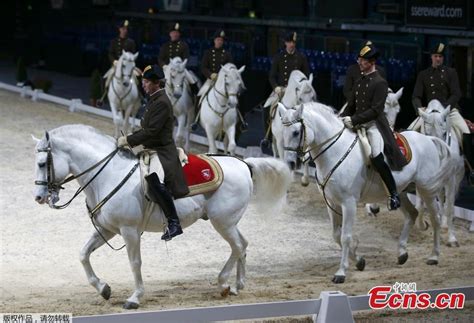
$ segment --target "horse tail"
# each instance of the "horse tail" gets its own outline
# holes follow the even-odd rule
[[[442,187],[446,186],[445,185],[453,175],[453,171],[455,167],[455,161],[452,156],[449,146],[445,142],[438,138],[430,136],[428,136],[435,146],[438,152],[438,156],[441,162],[438,172],[433,175],[430,179],[423,183],[423,187],[416,187],[421,190],[421,191],[430,195],[437,195]]]
[[[287,165],[280,160],[271,157],[267,158],[248,158],[244,160],[250,167],[254,184],[254,192],[258,201],[258,205],[259,211],[266,213],[278,211],[286,203],[286,196],[289,186],[292,181],[292,175]]]

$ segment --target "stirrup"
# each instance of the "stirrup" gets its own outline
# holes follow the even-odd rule
[[[397,193],[396,193],[389,195],[388,204],[388,208],[390,211],[398,209],[401,205],[400,199]]]

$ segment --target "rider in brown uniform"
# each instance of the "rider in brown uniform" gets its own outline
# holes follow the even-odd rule
[[[400,151],[396,143],[384,112],[384,106],[388,91],[388,86],[386,80],[381,77],[375,66],[375,62],[378,55],[377,50],[372,46],[364,46],[361,50],[359,55],[360,59],[359,61],[360,69],[363,74],[356,82],[354,90],[348,103],[348,106],[342,114],[342,119],[346,127],[350,128],[359,127],[365,127],[371,148],[371,162],[375,169],[380,175],[389,193],[389,210],[396,210],[400,205],[400,199],[397,190],[396,184],[390,168],[384,160],[384,153],[393,170],[400,170],[407,164],[406,160]]]
[[[164,184],[161,183],[156,173],[153,173],[146,177],[150,190],[150,199],[161,206],[168,220],[168,229],[160,239],[169,240],[183,232],[177,214],[173,199],[183,197],[189,193],[175,143],[172,136],[174,124],[174,118],[171,104],[164,90],[164,74],[162,69],[157,65],[153,66],[147,66],[144,70],[142,84],[145,91],[149,97],[145,112],[141,121],[141,129],[129,135],[118,138],[118,146],[123,147],[127,145],[133,147],[141,144],[147,149],[155,150],[164,169]]]

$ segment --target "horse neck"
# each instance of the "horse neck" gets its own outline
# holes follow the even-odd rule
[[[60,151],[68,156],[69,169],[73,175],[77,175],[99,162],[101,160],[115,149],[113,144],[108,145],[107,143],[99,144],[101,138],[94,138],[87,141],[83,139],[69,138],[54,142],[53,142],[55,149]],[[126,163],[122,157],[115,155],[110,163],[106,166],[98,177],[107,176],[103,178],[113,178],[117,176],[117,169],[124,169]],[[103,165],[103,162],[94,169],[77,179],[80,185],[83,185],[91,179]],[[96,191],[96,187],[99,183],[104,184],[101,179],[95,179],[86,190],[86,194],[89,196],[93,191]],[[113,164],[117,165],[118,160],[122,162],[120,166],[116,168],[112,166]]]
[[[313,147],[310,152],[313,158],[319,154],[334,141],[336,141],[328,150],[320,155],[315,161],[316,166],[320,169],[325,169],[329,167],[333,167],[338,160],[342,157],[349,147],[355,137],[354,133],[344,128],[342,135],[336,140],[338,134],[344,126],[341,122],[340,123],[334,115],[334,118],[316,112],[307,112],[305,111],[303,116],[305,125],[313,134],[313,140],[306,143],[311,147]]]
[[[119,79],[122,77],[122,67],[123,57],[121,56],[118,61],[116,65],[115,66],[115,77]]]
[[[213,90],[215,95],[213,96],[219,106],[224,105],[226,105],[228,101],[228,97],[226,95],[225,83],[224,80],[225,76],[224,74],[220,74],[216,81],[214,88],[213,87],[212,92]],[[223,102],[223,104],[220,103]]]
[[[296,94],[294,90],[294,87],[293,89],[287,88],[283,97],[281,100],[281,103],[288,109],[294,107],[297,103],[297,99]]]

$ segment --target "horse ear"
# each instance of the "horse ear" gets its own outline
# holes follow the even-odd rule
[[[450,112],[450,109],[451,105],[448,105],[442,113],[443,120],[444,119],[446,119]]]
[[[302,117],[303,110],[304,106],[305,105],[301,104],[297,106],[296,109],[295,115],[296,119],[301,119]]]
[[[137,58],[139,54],[138,50],[133,56],[133,60],[137,60],[135,59]]]
[[[50,137],[48,131],[45,131],[45,136],[47,141],[51,140],[50,139]]]
[[[310,73],[309,78],[308,80],[311,85],[313,81],[313,73]]]
[[[403,89],[405,88],[401,87],[395,94],[397,100],[399,100],[401,97],[403,93]]]
[[[418,108],[418,112],[419,114],[424,120],[428,120],[430,115],[422,110],[421,108]]]
[[[183,66],[185,67],[187,63],[188,59],[187,58],[185,59],[184,60],[182,63]]]
[[[40,142],[40,139],[36,137],[32,134],[31,135],[32,139],[37,143]]]
[[[124,49],[122,49],[122,55],[124,55],[126,53]]]
[[[238,71],[240,74],[244,71],[246,66],[244,65],[239,69],[238,70]]]

